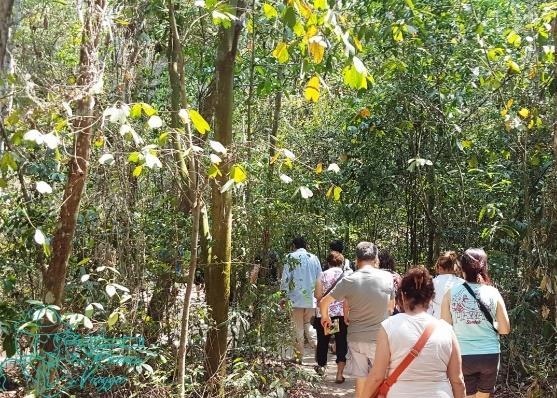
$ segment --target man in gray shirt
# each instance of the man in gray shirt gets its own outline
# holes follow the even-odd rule
[[[356,248],[356,261],[357,271],[341,280],[330,293],[321,300],[319,304],[322,315],[321,321],[325,329],[331,324],[327,306],[336,300],[341,301],[346,300],[349,308],[349,313],[345,315],[345,321],[348,325],[348,352],[345,373],[356,377],[356,389],[355,398],[364,398],[362,394],[366,378],[374,361],[376,336],[381,326],[381,322],[387,318],[394,307],[394,289],[392,275],[386,271],[378,269],[378,249],[372,242],[360,242]]]

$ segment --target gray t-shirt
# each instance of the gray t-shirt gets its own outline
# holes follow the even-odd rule
[[[381,327],[381,323],[388,317],[388,313],[387,309],[389,301],[394,297],[394,288],[392,275],[388,272],[383,270],[372,268],[367,268],[358,270],[350,275],[343,278],[329,294],[339,301],[347,299],[350,311],[349,314],[348,341],[357,342],[375,342],[377,334]]]

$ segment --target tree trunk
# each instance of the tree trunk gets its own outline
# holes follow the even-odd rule
[[[211,262],[207,268],[206,287],[206,297],[213,323],[209,329],[205,348],[206,358],[206,376],[209,383],[206,394],[211,397],[224,397],[224,391],[222,382],[226,373],[226,359],[229,297],[230,293],[232,212],[232,191],[221,192],[221,187],[229,178],[230,158],[223,160],[221,168],[222,176],[218,176],[212,184],[212,205],[211,209],[213,245]],[[229,149],[232,143],[233,89],[234,68],[239,36],[241,29],[241,24],[238,20],[228,29],[221,27],[219,34],[219,42],[216,61],[216,95],[215,118],[215,139]],[[228,5],[237,12],[241,8],[236,1],[231,0]]]
[[[93,137],[94,113],[95,100],[91,88],[101,77],[98,55],[101,40],[103,19],[106,8],[106,0],[90,0],[87,4],[87,11],[83,28],[79,70],[78,85],[82,91],[77,103],[76,116],[73,123],[73,129],[75,134],[74,143],[74,153],[70,162],[70,167],[57,225],[52,243],[52,256],[49,267],[44,274],[44,302],[62,307],[67,267],[72,248],[72,243],[75,232],[80,203],[86,180],[89,165],[91,141]]]
[[[191,255],[187,278],[187,282],[183,305],[179,345],[177,357],[177,373],[176,382],[180,398],[185,398],[185,366],[189,328],[190,305],[197,264],[201,212],[202,208],[201,197],[198,186],[198,168],[193,150],[187,158],[187,164],[179,133],[180,123],[178,112],[187,108],[187,102],[185,90],[183,49],[181,44],[172,0],[167,0],[170,27],[168,56],[169,66],[169,75],[172,92],[171,102],[172,108],[172,121],[170,126],[174,128],[173,141],[175,157],[179,170],[181,192],[188,204],[187,212],[192,211],[192,224],[190,238],[190,251]],[[188,122],[186,126],[187,142],[190,149],[194,143],[191,128]]]
[[[0,70],[3,70],[4,63],[8,40],[12,9],[14,0],[2,0],[0,3]]]

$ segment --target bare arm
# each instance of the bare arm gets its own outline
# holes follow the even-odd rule
[[[343,304],[343,309],[344,321],[346,325],[349,325],[350,322],[349,317],[350,307],[349,309],[349,304],[347,299],[344,299]]]
[[[441,309],[441,319],[444,320],[451,325],[453,324],[452,320],[452,316],[450,312],[450,289],[445,295],[442,302]]]
[[[462,366],[461,355],[458,340],[457,342],[456,336],[452,332],[452,350],[450,359],[448,364],[447,373],[451,386],[453,392],[454,398],[462,398],[466,397],[464,380],[462,370]]]
[[[372,369],[368,376],[361,396],[366,397],[371,397],[374,392],[378,389],[385,378],[390,360],[390,353],[388,337],[383,327],[382,326],[377,336],[375,359]]]
[[[392,315],[394,311],[395,307],[395,299],[393,298],[394,299],[390,299],[387,305],[387,311],[389,315]]]
[[[328,294],[320,300],[319,305],[320,310],[321,314],[321,322],[324,328],[328,327],[330,324],[329,309],[329,305],[335,301],[335,297],[334,299],[330,294]]]
[[[505,304],[501,296],[497,302],[496,313],[496,319],[498,324],[497,326],[497,330],[499,334],[504,335],[509,334],[511,330],[510,323],[508,315]]]
[[[317,300],[318,301],[322,298],[323,292],[323,288],[321,280],[321,273],[317,278],[314,294],[314,296]]]

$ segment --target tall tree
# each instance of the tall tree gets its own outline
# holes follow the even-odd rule
[[[213,244],[211,261],[207,268],[206,285],[206,298],[214,324],[208,332],[205,350],[206,356],[206,370],[209,383],[208,394],[212,397],[223,397],[224,393],[222,381],[226,372],[226,359],[228,320],[228,311],[230,291],[232,212],[232,193],[230,189],[221,192],[222,187],[229,177],[230,165],[229,157],[222,162],[221,174],[212,182],[212,208],[211,206]],[[221,26],[219,33],[219,43],[216,56],[215,121],[215,139],[227,148],[232,144],[233,136],[234,70],[239,38],[242,28],[242,23],[238,17],[229,27]],[[229,0],[228,5],[237,18],[243,10],[243,5],[235,0]]]
[[[80,51],[79,72],[77,82],[80,91],[76,103],[76,113],[73,121],[74,143],[64,194],[52,243],[52,256],[49,267],[44,271],[44,299],[46,303],[62,306],[65,281],[69,258],[72,250],[72,243],[75,232],[81,199],[87,178],[93,134],[93,127],[96,122],[94,113],[95,103],[94,89],[102,75],[99,59],[99,51],[103,29],[103,21],[107,6],[106,0],[88,0],[86,4],[86,13],[84,21]]]
[[[12,9],[15,0],[2,0],[0,3],[0,70],[2,70],[4,63],[6,50],[7,46]]]

